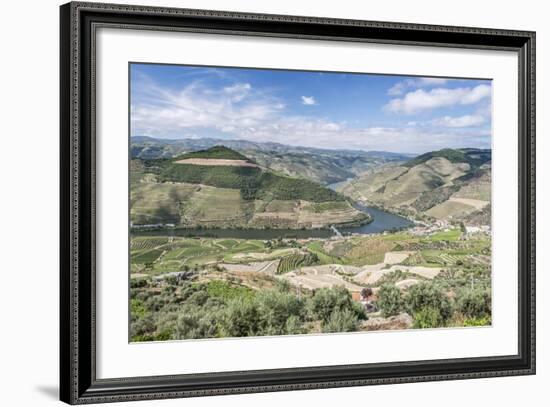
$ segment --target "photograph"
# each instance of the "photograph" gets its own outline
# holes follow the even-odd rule
[[[491,160],[493,83],[491,79],[392,75],[379,73],[335,72],[129,62],[129,134],[115,137],[128,137],[129,342],[188,340],[421,329],[457,329],[492,326]]]

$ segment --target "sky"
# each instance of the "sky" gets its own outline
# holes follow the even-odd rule
[[[464,79],[325,72],[188,66],[132,63],[130,69],[130,108],[131,136],[146,136],[168,139],[201,138],[242,139],[257,142],[275,142],[289,145],[333,149],[354,149],[416,154],[446,148],[460,148],[464,147],[491,148],[491,109],[492,85],[491,80]]]

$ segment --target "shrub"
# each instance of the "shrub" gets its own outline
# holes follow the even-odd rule
[[[457,309],[469,318],[483,318],[491,315],[491,295],[489,290],[475,289],[474,290],[468,289],[460,291],[457,300]]]
[[[287,333],[287,322],[292,317],[301,319],[304,307],[303,301],[293,294],[289,293],[285,293],[277,290],[270,290],[268,291],[259,293],[256,300],[261,321],[259,334],[264,335],[279,335]]]
[[[299,317],[292,315],[286,321],[285,327],[286,333],[287,334],[303,334],[307,332],[307,331],[304,327],[302,321]]]
[[[155,330],[156,327],[153,319],[151,315],[147,315],[145,316],[134,320],[133,316],[130,326],[130,335],[133,341],[138,341],[151,340],[151,335]]]
[[[427,307],[438,310],[441,317],[445,322],[451,315],[452,311],[449,299],[444,291],[440,287],[433,283],[423,282],[413,286],[408,290],[407,303],[413,315]]]
[[[434,328],[442,326],[444,324],[444,320],[438,308],[428,306],[420,309],[414,313],[414,321],[413,328]]]
[[[464,321],[464,326],[468,327],[477,326],[490,326],[492,321],[490,316],[483,316],[485,317],[481,317],[469,318]]]
[[[140,288],[146,287],[148,284],[148,282],[146,278],[131,278],[130,281],[130,287],[131,289]]]
[[[377,295],[378,295],[377,305],[381,311],[383,316],[386,317],[396,315],[404,310],[404,303],[400,289],[390,284],[385,284],[381,286],[381,287]]]
[[[322,332],[352,332],[357,330],[359,321],[357,315],[353,311],[348,309],[342,310],[336,310],[332,312],[328,321],[322,323]]]
[[[364,317],[364,312],[361,307],[357,307],[354,303],[348,290],[341,286],[326,288],[322,288],[316,291],[314,295],[310,300],[308,304],[309,311],[313,319],[319,319],[325,322],[328,322],[333,312],[347,310],[353,311],[359,317]]]
[[[227,302],[224,314],[220,322],[222,332],[224,336],[240,337],[245,336],[254,336],[258,334],[260,321],[260,315],[256,301],[245,300],[240,298]]]
[[[185,312],[179,315],[174,328],[173,335],[174,339],[196,339],[214,337],[216,336],[217,328],[217,316],[215,312],[206,312],[197,307],[186,307]]]
[[[130,304],[130,314],[132,318],[140,318],[144,317],[147,311],[147,310],[142,301],[138,299],[131,299]]]
[[[207,292],[203,291],[197,291],[192,294],[189,297],[186,302],[188,304],[199,306],[201,306],[205,304],[209,297]]]

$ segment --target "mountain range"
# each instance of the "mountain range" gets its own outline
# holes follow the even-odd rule
[[[333,150],[286,145],[277,143],[263,143],[244,140],[226,140],[211,138],[183,139],[173,140],[139,136],[131,138],[130,152],[133,159],[172,158],[187,152],[208,149],[214,146],[224,146],[239,152],[266,168],[293,177],[301,177],[325,185],[341,182],[355,177],[368,169],[385,164],[402,162],[410,159],[413,155],[400,154],[388,152],[352,150]]]

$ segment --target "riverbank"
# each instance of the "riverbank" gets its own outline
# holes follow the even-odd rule
[[[321,229],[260,229],[244,228],[240,229],[236,228],[185,228],[169,227],[141,228],[131,227],[131,234],[135,236],[168,236],[191,237],[229,238],[246,239],[262,239],[293,238],[297,239],[318,238],[329,238],[338,235],[331,228]],[[338,231],[343,235],[366,234],[372,234],[402,230],[414,225],[414,223],[403,217],[375,208],[356,203],[355,208],[370,216],[362,223],[356,226],[340,225],[335,225]]]

